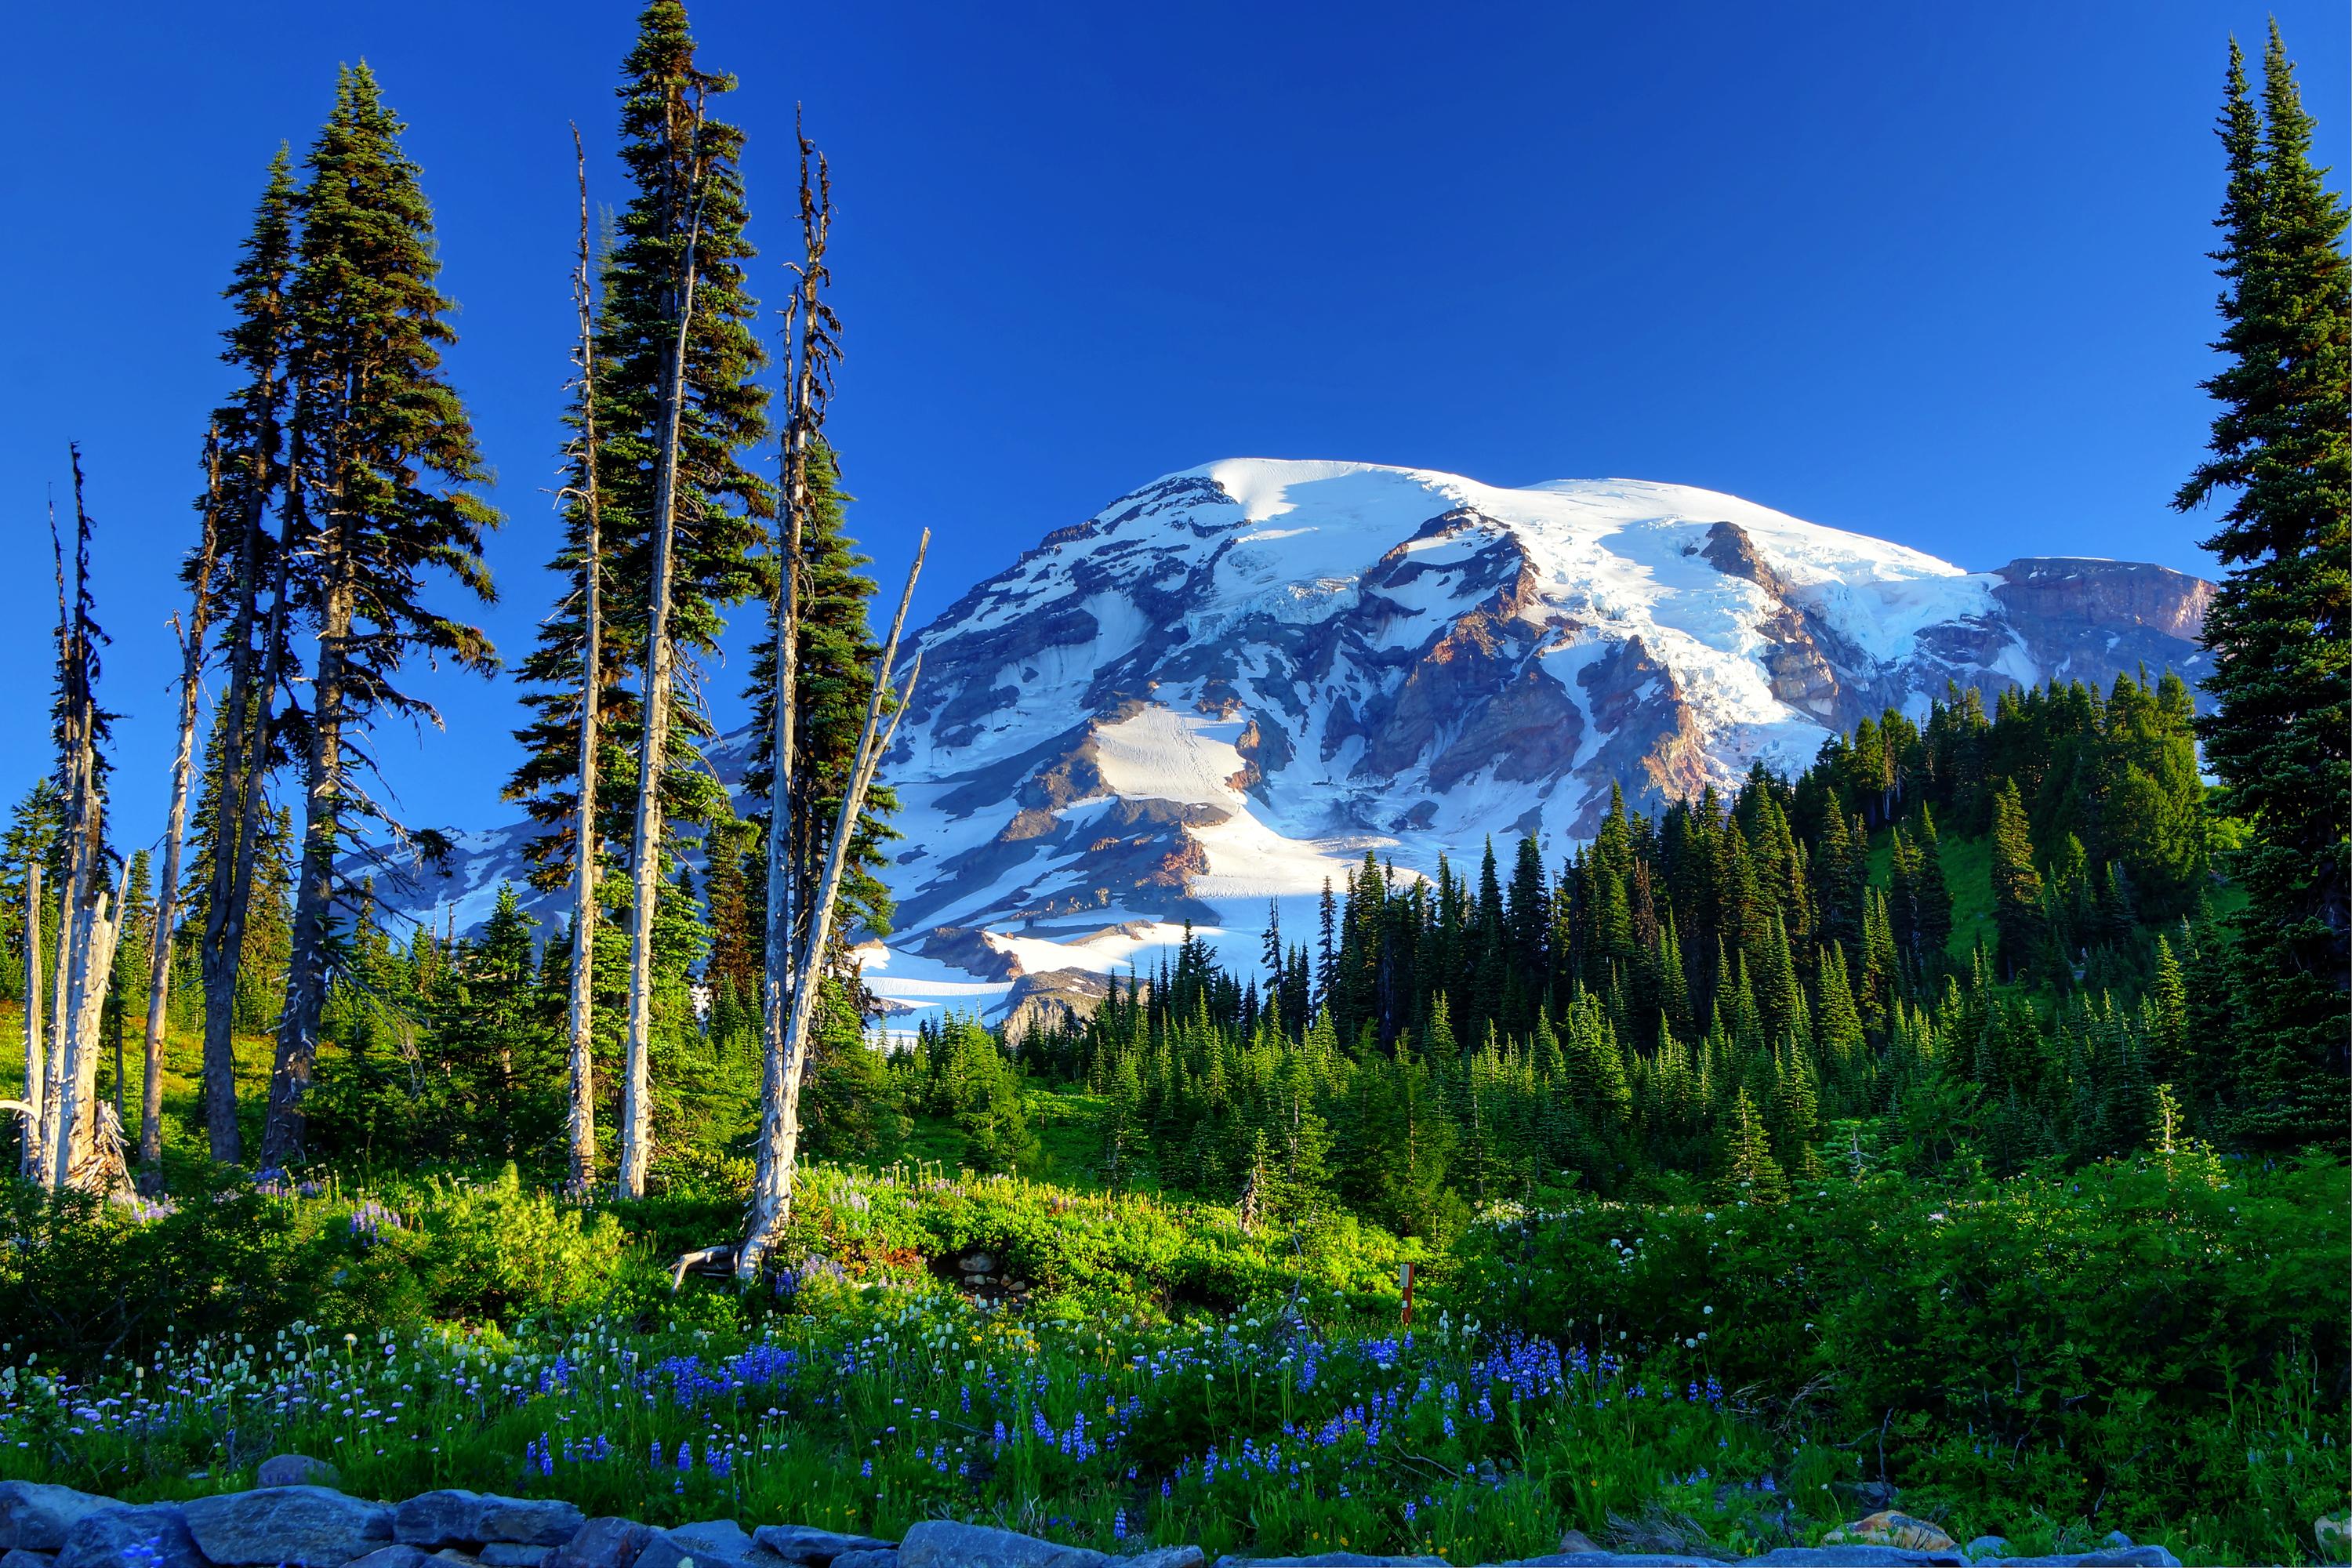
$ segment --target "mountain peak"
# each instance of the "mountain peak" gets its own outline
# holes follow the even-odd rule
[[[1593,831],[1615,784],[1643,810],[1738,778],[1756,761],[1793,773],[1856,721],[1895,707],[1918,716],[1952,684],[1987,693],[2054,678],[2106,681],[2122,669],[2203,669],[2196,637],[2210,585],[2154,566],[2049,558],[1977,574],[1905,546],[1813,523],[1711,489],[1627,479],[1561,479],[1512,489],[1431,470],[1355,462],[1235,458],[1162,476],[1028,550],[919,631],[925,677],[887,763],[904,841],[886,874],[899,907],[888,949],[869,949],[869,984],[906,1005],[998,1005],[1024,973],[1113,971],[1194,922],[1197,935],[1253,955],[1270,899],[1290,930],[1310,930],[1319,895],[1371,850],[1410,874],[1524,833],[1553,860]],[[475,896],[494,879],[468,871]]]

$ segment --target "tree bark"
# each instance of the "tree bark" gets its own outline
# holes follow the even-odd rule
[[[353,598],[342,531],[348,521],[336,519],[334,557],[328,564],[331,583],[322,617],[305,784],[305,831],[293,920],[286,993],[278,1026],[260,1158],[263,1169],[287,1170],[305,1152],[302,1103],[310,1086],[324,996],[332,909],[335,848],[339,838],[342,755],[341,742],[346,671],[343,647],[352,628]]]
[[[251,476],[236,551],[236,630],[222,710],[227,715],[215,789],[212,853],[200,959],[205,1011],[202,1069],[202,1099],[211,1155],[216,1163],[236,1163],[241,1153],[236,1103],[233,1039],[236,986],[242,958],[243,900],[238,877],[250,851],[249,837],[258,815],[245,809],[248,795],[257,796],[257,767],[266,753],[273,682],[266,681],[256,704],[253,634],[259,613],[261,523],[270,486],[263,474]],[[264,642],[265,666],[276,668],[275,643]],[[285,584],[281,570],[276,596],[282,601]],[[274,604],[270,621],[279,619]]]
[[[576,124],[573,128],[581,201],[579,267],[575,290],[580,317],[583,428],[581,498],[587,523],[587,546],[583,572],[583,639],[571,979],[568,1017],[567,1191],[583,1196],[593,1185],[597,1160],[594,1097],[593,967],[597,907],[595,886],[599,846],[596,808],[602,658],[601,591],[603,569],[595,409],[593,281],[584,153]]]
[[[95,1166],[103,1103],[95,1092],[100,1050],[100,1022],[122,917],[121,904],[128,876],[127,865],[111,898],[101,890],[77,925],[83,935],[73,956],[68,1004],[70,1017],[66,1054],[56,1075],[59,1128],[48,1152],[53,1163],[49,1184],[60,1191],[75,1184],[76,1177]]]
[[[178,742],[172,775],[171,805],[154,910],[145,1030],[139,1152],[142,1185],[152,1193],[161,1187],[162,1053],[171,970],[171,928],[176,904],[191,785],[199,680],[212,604],[212,582],[217,550],[216,505],[220,477],[216,444],[207,440],[208,489],[198,570],[187,627],[184,628]]]
[[[680,277],[675,282],[676,331],[665,357],[658,440],[645,681],[632,856],[634,914],[629,1001],[616,1189],[625,1199],[642,1198],[651,1153],[649,1057],[652,1024],[653,947],[663,834],[660,784],[667,758],[675,655],[667,635],[687,342],[692,316],[700,212],[698,199],[686,246]],[[688,181],[688,189],[699,188],[698,166]]]
[[[798,1104],[839,889],[866,793],[912,696],[921,666],[919,653],[885,729],[881,724],[885,700],[890,696],[896,652],[929,539],[924,531],[888,637],[878,659],[867,713],[833,830],[824,868],[806,913],[806,929],[790,975],[791,1010],[763,1077],[762,1118],[754,1187],[743,1241],[737,1252],[737,1279],[755,1279],[789,1220],[800,1131]]]
[[[26,1180],[37,1180],[41,1171],[47,1057],[43,1031],[41,928],[42,917],[40,862],[36,858],[26,862],[25,920],[25,1102],[19,1173]]]

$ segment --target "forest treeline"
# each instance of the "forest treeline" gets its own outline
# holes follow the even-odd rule
[[[1569,1184],[1616,1194],[1667,1172],[1761,1197],[1854,1162],[1976,1160],[1997,1174],[2201,1135],[2235,1142],[2294,1142],[2319,1130],[2290,1121],[2302,1063],[2283,1062],[2261,1037],[2226,1027],[2228,995],[2188,688],[2169,674],[2152,684],[2126,676],[2105,696],[2079,684],[2003,694],[1989,718],[1972,690],[1934,706],[1923,727],[1895,712],[1860,725],[1792,783],[1757,769],[1727,802],[1710,793],[1648,817],[1613,803],[1593,840],[1550,870],[1524,838],[1504,869],[1491,846],[1477,871],[1409,878],[1370,857],[1325,903],[1320,929],[1293,942],[1269,922],[1259,972],[1232,973],[1193,939],[1150,979],[1131,978],[1093,1020],[1028,1035],[1019,1056],[1045,1077],[1085,1084],[1107,1097],[1105,1161],[1178,1187],[1279,1205],[1334,1196],[1409,1231],[1425,1232],[1464,1204],[1528,1198]],[[1990,894],[1982,922],[1955,934],[1954,868]],[[928,1049],[954,1052],[952,1025]]]

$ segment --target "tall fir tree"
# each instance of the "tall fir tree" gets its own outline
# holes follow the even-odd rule
[[[355,784],[368,730],[379,717],[434,718],[430,704],[400,686],[404,664],[417,652],[488,674],[498,662],[485,634],[425,603],[427,580],[442,576],[484,604],[494,596],[480,544],[499,516],[470,489],[487,479],[467,411],[441,372],[441,350],[457,337],[446,319],[455,304],[438,291],[431,211],[399,139],[403,130],[364,62],[341,73],[335,106],[306,160],[299,262],[286,297],[293,331],[289,546],[301,561],[296,600],[317,642],[303,763],[304,824],[289,961],[261,1152],[264,1167],[282,1167],[303,1155],[302,1102],[310,1086],[337,933],[338,860],[353,828],[382,812]]]
[[[621,153],[634,186],[606,270],[596,397],[600,473],[614,588],[610,632],[641,680],[635,721],[614,721],[614,739],[636,751],[630,902],[647,917],[633,931],[618,1184],[625,1194],[641,1194],[651,1149],[651,1035],[679,1023],[656,1016],[656,934],[651,921],[677,821],[710,821],[727,814],[725,796],[696,753],[710,725],[693,697],[692,658],[716,649],[726,609],[764,590],[761,521],[774,514],[774,489],[742,463],[742,453],[766,437],[768,390],[756,378],[765,362],[743,265],[753,253],[740,171],[742,132],[709,112],[735,79],[700,67],[683,5],[657,0],[640,14],[638,39],[624,64]]]
[[[287,291],[296,263],[299,195],[283,143],[270,163],[262,195],[226,297],[235,313],[221,357],[241,378],[236,390],[212,416],[217,437],[217,475],[200,505],[219,510],[227,533],[228,567],[215,582],[226,679],[215,714],[195,833],[198,874],[191,885],[192,917],[202,920],[199,961],[205,1001],[201,1098],[210,1152],[215,1162],[235,1163],[242,1157],[233,1039],[247,974],[247,921],[268,826],[262,783],[281,759],[282,737],[275,718],[279,691],[294,673],[286,605],[291,561],[270,521],[284,490],[291,336]]]
[[[2310,160],[2314,129],[2273,21],[2258,112],[2233,39],[2219,132],[2229,177],[2219,226],[2222,368],[2204,386],[2222,406],[2213,420],[2210,455],[2180,489],[2175,504],[2186,511],[2229,495],[2221,527],[2206,543],[2228,570],[2205,620],[2203,640],[2215,660],[2205,684],[2219,708],[2199,723],[2206,763],[2227,789],[2229,808],[2252,824],[2253,842],[2238,858],[2250,902],[2236,929],[2247,1058],[2240,1066],[2242,1135],[2265,1144],[2344,1135],[2352,851],[2344,802],[2352,791],[2352,278],[2342,247],[2347,213]]]

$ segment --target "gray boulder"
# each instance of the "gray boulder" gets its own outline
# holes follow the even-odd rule
[[[256,1485],[262,1488],[304,1485],[336,1486],[341,1479],[339,1468],[330,1463],[299,1452],[274,1456],[263,1461],[257,1470]]]
[[[1966,1561],[1958,1551],[1927,1552],[1866,1543],[1840,1543],[1818,1546],[1780,1548],[1744,1562],[1773,1568],[1965,1568]]]
[[[570,1542],[587,1521],[572,1503],[557,1500],[529,1500],[482,1494],[460,1489],[447,1489],[412,1497],[394,1510],[394,1532],[395,1541],[425,1546],[499,1542],[551,1547]]]
[[[1135,1555],[1114,1559],[1113,1568],[1204,1568],[1205,1557],[1201,1548],[1196,1545],[1179,1545],[1149,1550]]]
[[[657,1532],[636,1559],[634,1568],[677,1568],[690,1561],[694,1568],[761,1568],[764,1564],[780,1562],[762,1552],[735,1521],[698,1521]]]
[[[53,1554],[23,1548],[11,1548],[0,1552],[0,1568],[52,1568],[55,1559]]]
[[[752,1532],[755,1545],[774,1552],[789,1563],[806,1565],[810,1568],[823,1568],[845,1552],[897,1550],[892,1542],[872,1537],[840,1533],[798,1525],[763,1525]]]
[[[299,1485],[196,1499],[182,1506],[188,1530],[207,1559],[226,1568],[247,1564],[282,1565],[286,1568],[339,1568],[392,1541],[394,1510],[322,1487]]]
[[[1973,1562],[1982,1558],[1998,1558],[2007,1550],[2009,1543],[2007,1538],[1989,1534],[1971,1539],[1962,1548],[1963,1554]]]
[[[898,1568],[898,1553],[895,1548],[878,1550],[869,1549],[855,1549],[842,1553],[835,1559],[832,1568]]]
[[[2180,1568],[2178,1558],[2161,1545],[2137,1545],[2126,1549],[2105,1548],[2089,1552],[1998,1559],[2001,1568]]]
[[[610,1515],[589,1520],[570,1540],[552,1553],[542,1568],[632,1568],[656,1533],[650,1527],[632,1520]]]
[[[1111,1560],[1103,1552],[1043,1541],[1008,1531],[947,1521],[925,1521],[910,1528],[899,1546],[899,1568],[1104,1568]]]
[[[76,1521],[98,1512],[123,1507],[117,1500],[85,1493],[61,1486],[23,1481],[0,1482],[0,1548],[21,1548],[47,1552],[60,1550]]]
[[[487,1568],[541,1568],[552,1547],[501,1542],[493,1542],[481,1546],[475,1553],[476,1559]]]
[[[179,1506],[163,1504],[141,1507],[120,1507],[87,1515],[74,1524],[55,1561],[58,1568],[123,1568],[128,1553],[144,1548],[155,1568],[207,1568],[206,1560],[194,1543]]]
[[[431,1560],[427,1553],[414,1544],[396,1543],[378,1548],[349,1564],[349,1568],[415,1568]]]

